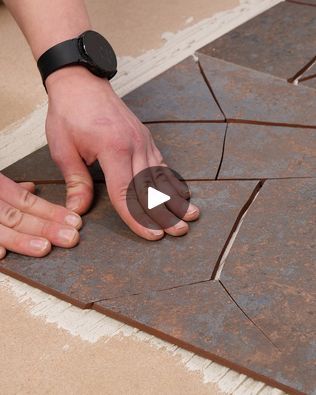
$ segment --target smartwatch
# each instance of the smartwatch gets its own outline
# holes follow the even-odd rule
[[[117,61],[115,53],[109,42],[100,34],[94,31],[89,30],[81,34],[79,37],[62,42],[54,46],[41,55],[37,63],[38,68],[41,74],[44,86],[47,78],[50,74],[64,67],[75,65],[80,65],[85,67],[96,76],[110,80],[117,72]]]

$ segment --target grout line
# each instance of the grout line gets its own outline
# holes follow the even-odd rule
[[[302,82],[316,78],[316,73],[314,74],[312,74],[303,78],[300,78],[298,82],[300,83]]]
[[[306,1],[302,2],[301,2],[293,0],[285,0],[288,2],[296,4],[303,6],[307,6],[316,7],[316,4],[314,4],[308,3],[308,0],[305,2]]]
[[[252,319],[243,309],[233,297],[220,279],[219,282],[227,294],[234,303],[247,319],[257,328],[272,345],[280,352],[282,351],[279,348],[265,333]]]
[[[238,215],[230,233],[226,241],[216,264],[213,271],[211,276],[211,280],[220,280],[220,276],[222,271],[225,264],[226,259],[230,251],[240,229],[242,223],[246,214],[258,195],[265,181],[261,180],[256,186],[247,201],[241,209]]]
[[[228,118],[226,123],[239,124],[249,124],[256,125],[269,126],[284,127],[297,128],[312,129],[316,130],[316,124],[314,125],[293,124],[291,124],[280,122],[259,121],[253,120],[242,119]]]
[[[219,165],[218,168],[215,178],[215,180],[219,180],[218,179],[222,165],[222,164],[224,157],[225,152],[226,140],[228,132],[228,124],[226,124],[225,132],[224,135],[222,148],[222,152]]]
[[[316,62],[316,56],[315,56],[292,77],[287,80],[288,82],[293,84],[296,85],[300,82],[299,80],[302,75],[307,71],[313,67],[313,66]]]
[[[213,98],[217,105],[225,120],[226,122],[227,120],[227,118],[212,88],[211,85],[210,81],[207,78],[200,62],[197,59],[197,61],[199,68],[201,74],[207,86],[213,97]]]
[[[162,121],[147,121],[141,122],[145,125],[156,124],[165,124],[163,123],[170,124],[174,124],[172,123],[179,124],[185,123],[188,124],[196,123],[219,124],[224,124],[227,122],[224,120],[166,120]]]

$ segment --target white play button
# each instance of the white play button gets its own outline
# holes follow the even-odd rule
[[[170,200],[171,199],[169,195],[165,194],[154,188],[150,187],[148,187],[148,209],[151,209]]]

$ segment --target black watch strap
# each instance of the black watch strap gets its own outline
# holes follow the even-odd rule
[[[82,57],[80,53],[78,42],[78,38],[74,38],[63,42],[56,45],[49,49],[44,53],[40,57],[37,62],[37,65],[43,80],[44,86],[47,77],[52,73],[57,70],[65,66],[80,64]]]

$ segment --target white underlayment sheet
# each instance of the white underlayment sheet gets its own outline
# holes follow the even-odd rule
[[[51,323],[75,336],[80,336],[84,341],[95,342],[102,338],[106,341],[110,338],[117,335],[130,336],[141,341],[146,341],[156,348],[164,347],[166,351],[180,356],[187,369],[202,372],[204,382],[216,383],[221,391],[237,395],[283,395],[282,391],[274,389],[218,364],[175,346],[92,310],[82,310],[43,292],[0,273],[0,286],[6,288],[16,296],[18,304],[28,302],[27,308],[32,315],[42,317],[47,323]],[[283,0],[241,0],[239,6],[233,9],[216,14],[176,33],[166,33],[162,36],[166,41],[162,47],[156,50],[151,50],[136,58],[127,57],[119,59],[119,75],[113,81],[114,88],[119,95],[123,96],[193,53],[198,49],[221,36],[241,24],[282,1]],[[45,102],[27,117],[12,125],[0,133],[0,169],[4,168],[46,144],[44,127],[47,105]]]

